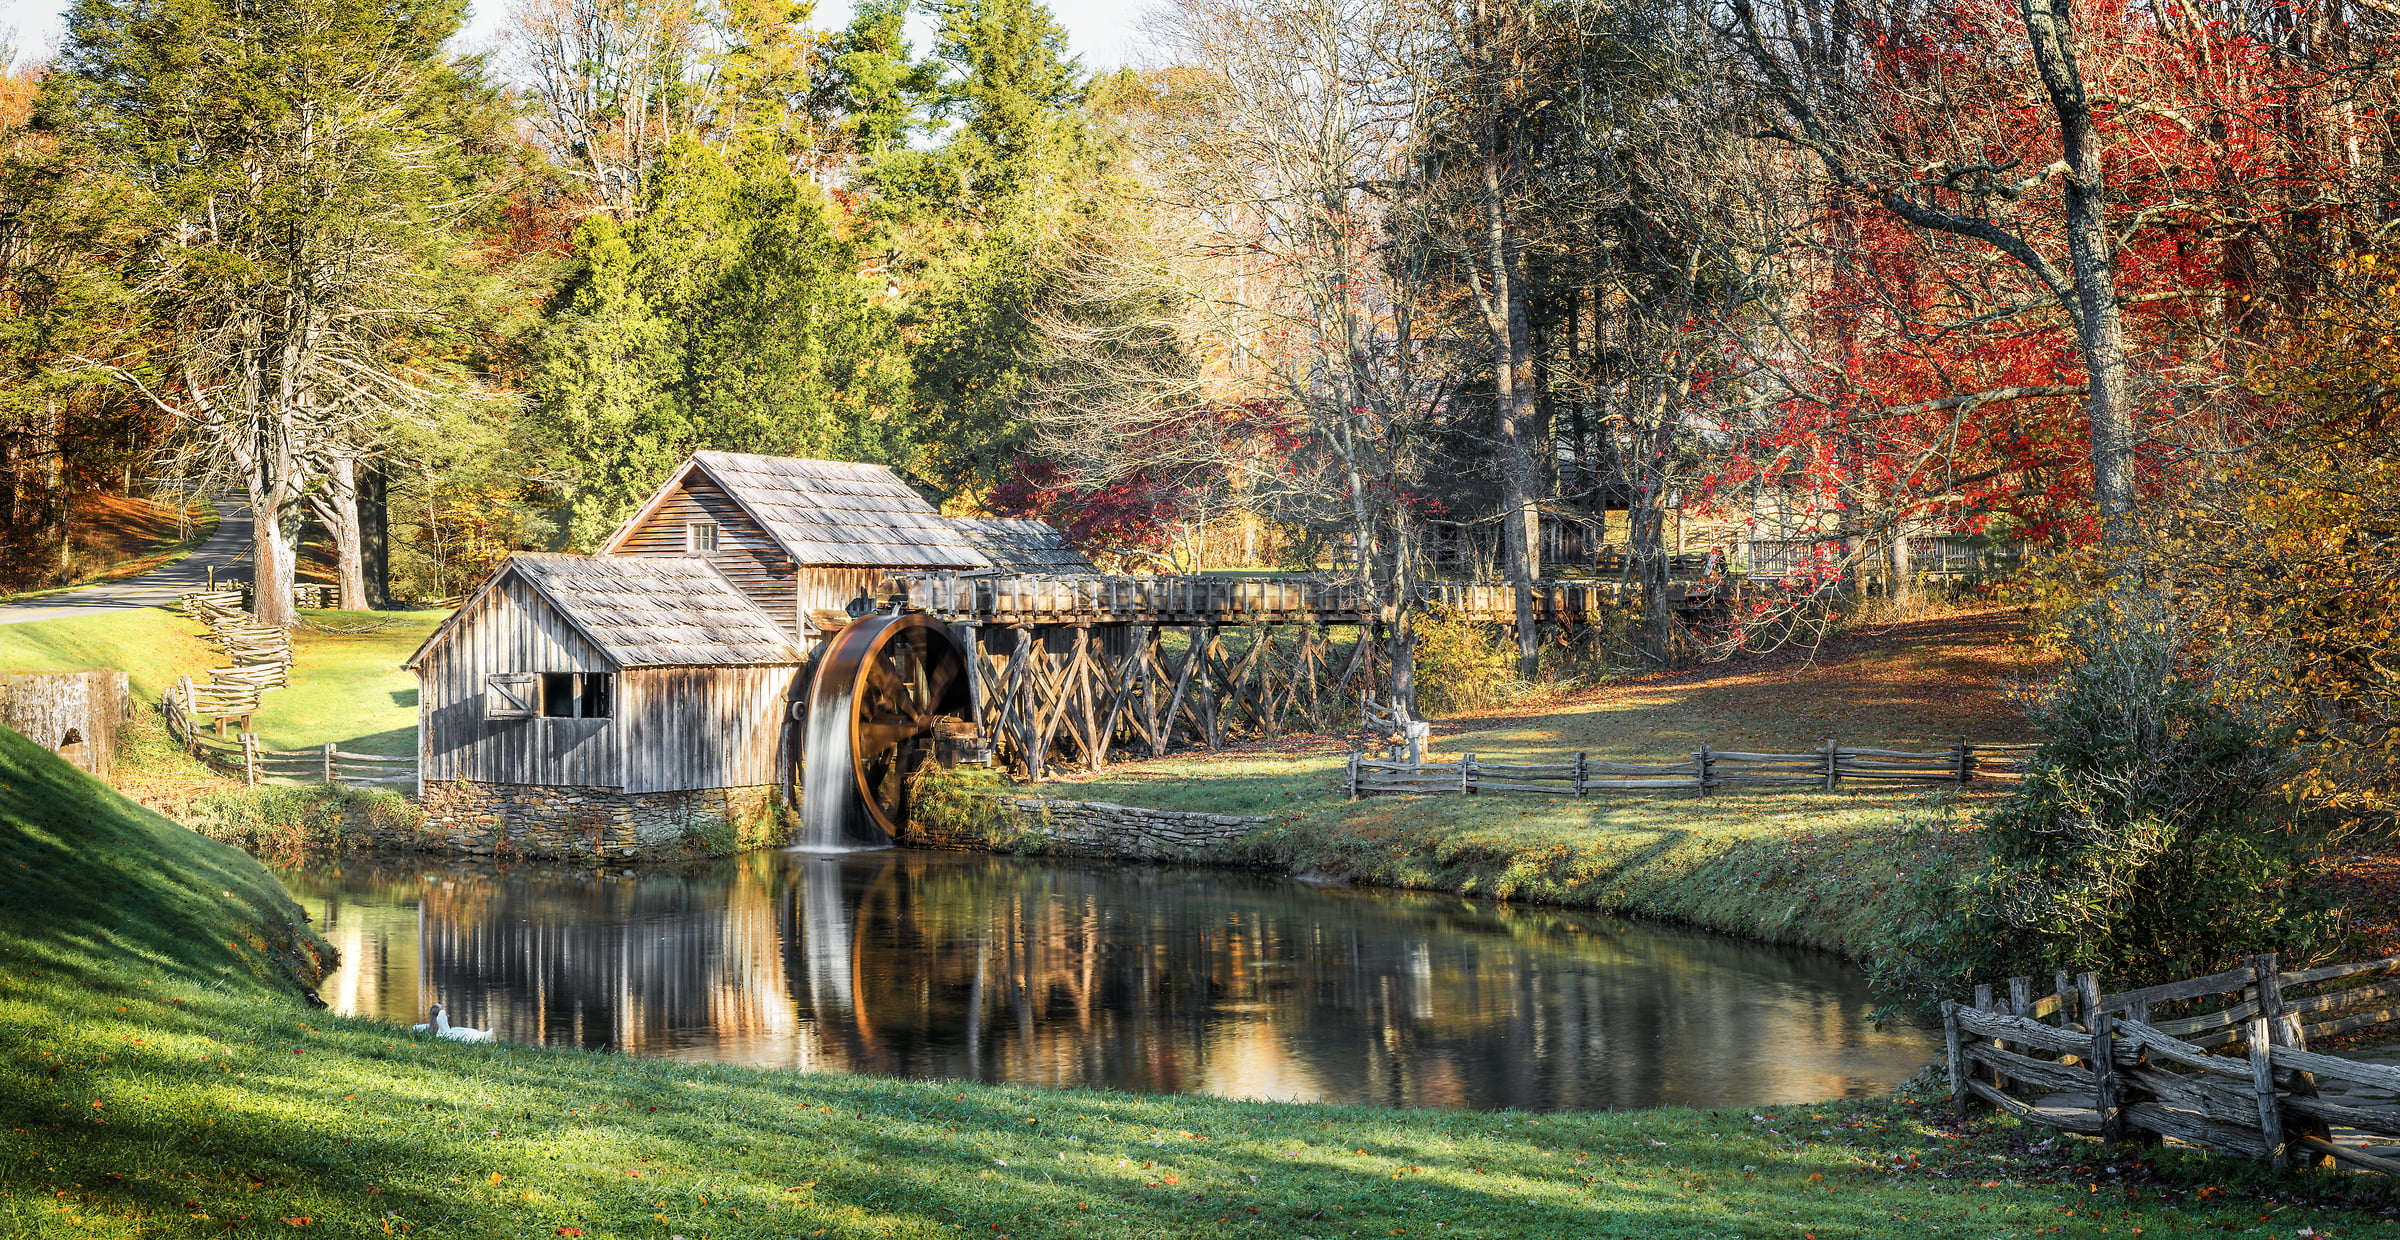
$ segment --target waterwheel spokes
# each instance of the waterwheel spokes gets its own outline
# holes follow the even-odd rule
[[[906,819],[907,779],[930,752],[930,742],[947,719],[964,714],[963,669],[960,652],[938,620],[919,615],[864,619],[839,633],[827,653],[817,684],[847,686],[840,698],[828,688],[812,700],[841,711],[850,746],[846,767],[855,803],[885,834],[897,832]]]

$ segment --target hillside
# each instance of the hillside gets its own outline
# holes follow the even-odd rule
[[[76,496],[64,521],[69,545],[65,563],[47,580],[18,593],[0,593],[0,601],[34,597],[78,586],[120,579],[155,570],[205,542],[216,527],[216,513],[206,502],[195,502],[183,511],[149,498],[93,492]]]

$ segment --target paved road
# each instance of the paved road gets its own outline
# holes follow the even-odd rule
[[[22,623],[169,605],[182,593],[207,587],[212,567],[217,581],[247,579],[252,553],[253,526],[250,512],[239,492],[218,492],[210,496],[220,515],[217,528],[209,540],[184,558],[150,573],[39,598],[0,606],[0,624]]]

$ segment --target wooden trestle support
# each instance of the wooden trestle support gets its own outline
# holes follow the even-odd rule
[[[1098,626],[1086,622],[1065,626],[974,626],[973,686],[976,721],[999,755],[1037,781],[1047,773],[1054,756],[1077,760],[1096,771],[1121,747],[1148,757],[1162,756],[1179,741],[1214,750],[1223,747],[1230,734],[1278,736],[1298,721],[1319,732],[1356,720],[1360,693],[1376,692],[1384,680],[1381,625],[1353,625],[1347,647],[1320,625],[1252,624],[1231,632],[1222,624]]]
[[[1387,617],[1360,584],[1306,580],[1178,577],[1050,577],[925,573],[895,579],[912,604],[944,620],[970,639],[974,719],[998,757],[1038,781],[1060,760],[1097,770],[1119,752],[1157,758],[1179,743],[1219,750],[1233,736],[1276,736],[1302,723],[1315,732],[1361,724],[1361,698],[1388,696]],[[1612,582],[1554,582],[1536,588],[1535,617],[1571,649],[1597,640],[1606,613],[1638,601],[1639,592]],[[1435,582],[1423,588],[1420,603],[1478,623],[1514,623],[1515,591],[1504,585]],[[1714,597],[1705,587],[1684,587],[1673,604],[1680,610],[1705,609]]]

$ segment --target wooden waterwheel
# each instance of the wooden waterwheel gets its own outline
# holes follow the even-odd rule
[[[810,691],[804,805],[811,843],[851,845],[887,843],[907,820],[908,782],[944,742],[974,735],[967,656],[946,625],[928,615],[870,615],[840,629],[817,660]]]

